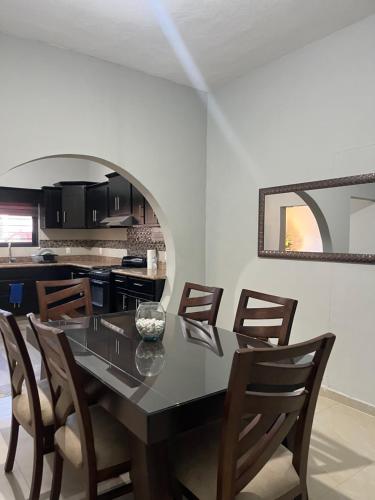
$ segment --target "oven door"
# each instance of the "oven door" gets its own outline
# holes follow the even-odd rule
[[[91,292],[93,309],[95,314],[102,314],[110,312],[110,286],[109,282],[91,278],[90,282],[91,286]]]

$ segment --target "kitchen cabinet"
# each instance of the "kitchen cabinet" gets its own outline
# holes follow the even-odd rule
[[[62,186],[62,212],[63,216],[62,227],[64,228],[79,229],[87,227],[86,222],[86,184],[64,183],[60,183]]]
[[[128,180],[116,173],[106,174],[109,181],[109,215],[112,216],[131,215],[131,185]]]
[[[145,224],[148,225],[152,225],[159,226],[159,222],[153,209],[147,200],[145,200]]]
[[[104,183],[96,184],[92,186],[88,186],[86,190],[86,200],[87,222],[87,227],[92,228],[101,227],[100,221],[108,216],[108,183],[106,182]]]
[[[156,280],[126,276],[114,273],[112,283],[112,309],[117,312],[136,310],[141,302],[150,301],[160,301],[163,292],[165,281],[164,279]]]
[[[58,187],[42,187],[42,198],[40,216],[40,225],[42,229],[55,228],[62,228],[62,189]]]
[[[15,315],[23,315],[29,312],[39,313],[39,308],[35,281],[44,280],[61,280],[70,278],[70,266],[45,266],[42,265],[38,266],[8,268],[0,269],[0,309],[8,310]],[[23,283],[23,298],[20,306],[15,306],[9,303],[10,283]]]
[[[135,219],[136,219],[137,223],[141,225],[145,224],[145,199],[141,192],[136,188],[132,184],[132,214]]]

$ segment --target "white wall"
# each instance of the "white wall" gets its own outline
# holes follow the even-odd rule
[[[116,165],[117,170],[126,169],[131,180],[146,193],[152,202],[157,201],[156,210],[166,238],[168,266],[168,291],[174,282],[174,292],[170,305],[171,311],[176,309],[180,291],[186,280],[202,280],[204,276],[206,117],[204,101],[192,89],[98,60],[38,43],[0,35],[1,78],[0,83],[0,174],[17,165],[41,157],[63,154],[78,154],[103,159]]]
[[[28,164],[18,166],[7,171],[2,171],[0,178],[0,185],[2,186],[39,189],[43,186],[50,186],[57,182],[64,181],[83,181],[102,182],[106,180],[105,174],[111,172],[111,170],[101,165],[85,159],[73,158],[49,158],[47,159],[38,160]]]
[[[251,288],[299,299],[291,341],[299,341],[331,330],[338,336],[327,372],[326,385],[349,396],[375,404],[373,381],[375,377],[375,306],[375,266],[364,265],[261,259],[257,257],[258,188],[263,187],[371,172],[375,163],[375,20],[373,16],[266,66],[217,90],[211,98],[210,107],[218,117],[217,105],[225,116],[224,127],[218,127],[212,114],[208,121],[207,166],[207,213],[206,252],[207,282],[225,287],[218,323],[230,328],[233,324],[235,308],[241,288]]]

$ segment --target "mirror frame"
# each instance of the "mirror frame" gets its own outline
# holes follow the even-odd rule
[[[309,182],[285,185],[259,189],[258,235],[258,257],[299,260],[306,260],[354,263],[375,264],[375,254],[336,253],[318,252],[302,252],[290,251],[268,250],[264,250],[264,231],[265,209],[265,196],[267,195],[329,188],[360,184],[375,183],[375,173],[369,173],[360,175],[350,176]]]

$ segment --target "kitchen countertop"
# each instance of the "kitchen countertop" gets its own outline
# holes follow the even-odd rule
[[[119,275],[124,275],[131,276],[153,280],[166,279],[166,271],[164,267],[163,267],[153,271],[146,268],[126,268],[116,269],[111,271]]]
[[[71,266],[92,269],[93,267],[104,266],[110,265],[101,261],[87,260],[80,260],[74,261],[73,259],[70,261],[65,261],[50,263],[41,263],[18,261],[10,263],[8,262],[0,262],[0,269],[25,268],[31,268],[61,266]],[[123,268],[115,270],[116,274],[139,277],[152,280],[165,279],[166,275],[165,267],[163,266],[155,271],[149,270],[146,268]]]

